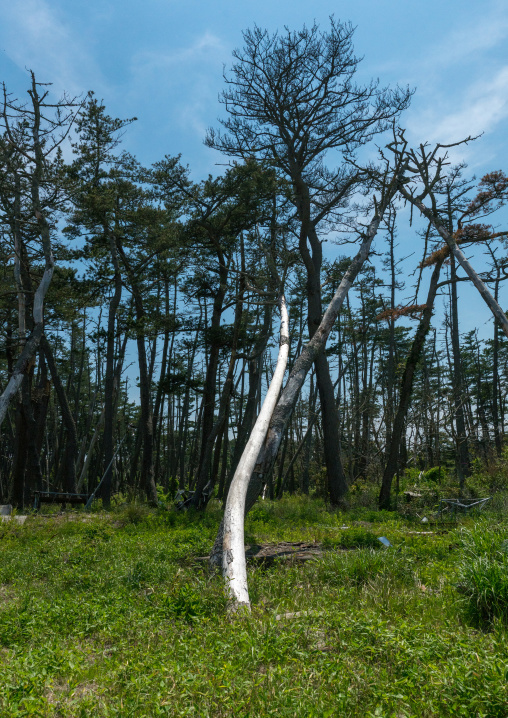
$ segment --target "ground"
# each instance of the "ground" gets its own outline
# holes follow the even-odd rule
[[[506,619],[508,573],[502,545],[508,537],[508,521],[498,512],[430,529],[394,513],[359,510],[343,513],[330,511],[318,500],[297,498],[274,502],[260,502],[249,515],[245,536],[252,553],[273,554],[269,560],[249,560],[249,585],[253,608],[251,616],[226,617],[222,579],[209,574],[203,558],[211,547],[220,518],[219,506],[213,504],[204,516],[130,506],[108,513],[30,518],[24,525],[0,524],[0,716],[140,716],[310,716],[425,718],[429,716],[508,717],[508,649]],[[393,547],[384,548],[377,537],[386,535]],[[480,597],[470,590],[486,580]]]

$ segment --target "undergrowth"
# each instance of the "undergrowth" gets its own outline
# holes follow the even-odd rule
[[[484,522],[473,531],[464,531],[462,535],[462,559],[460,565],[458,589],[463,598],[463,607],[470,622],[481,628],[488,628],[496,619],[508,624],[508,529],[504,526],[493,526]]]
[[[504,541],[508,538],[508,523],[497,514],[463,521],[447,529],[427,529],[394,513],[358,509],[350,512],[330,511],[321,500],[290,498],[277,502],[260,502],[246,520],[248,542],[315,541],[324,548],[320,558],[301,564],[278,560],[270,567],[251,564],[248,571],[253,614],[227,619],[221,577],[211,576],[197,558],[208,553],[220,520],[220,506],[214,502],[204,514],[149,509],[139,504],[118,506],[113,512],[30,518],[25,525],[0,524],[0,717],[159,716],[343,716],[415,718],[450,716],[504,718],[508,715],[507,560]],[[393,546],[385,548],[377,538],[386,536]]]

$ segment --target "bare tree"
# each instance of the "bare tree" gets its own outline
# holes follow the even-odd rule
[[[249,482],[262,445],[265,439],[282,384],[287,363],[289,348],[289,319],[284,296],[281,296],[279,304],[281,315],[279,352],[275,370],[262,406],[231,483],[225,506],[223,524],[222,561],[222,570],[230,600],[230,607],[234,610],[241,607],[250,608],[247,580],[246,563],[244,545],[244,518]]]
[[[381,89],[376,81],[365,85],[355,85],[354,78],[360,60],[354,55],[352,40],[354,29],[351,24],[337,22],[331,17],[329,31],[321,31],[316,24],[309,28],[272,34],[256,26],[244,33],[244,48],[233,53],[236,62],[225,79],[228,86],[221,98],[229,117],[221,122],[226,132],[208,131],[207,144],[229,155],[247,159],[253,156],[276,168],[287,183],[289,198],[294,208],[298,248],[307,273],[308,332],[311,339],[316,332],[323,316],[321,293],[322,245],[324,233],[339,222],[352,195],[367,177],[347,162],[359,148],[384,129],[409,103],[411,91]],[[322,415],[325,457],[330,499],[337,504],[348,490],[339,450],[339,418],[326,354],[319,350],[314,357]],[[339,156],[339,166],[329,170],[324,159],[331,150]]]
[[[59,147],[66,139],[80,106],[75,99],[71,100],[66,97],[55,103],[50,100],[48,85],[37,82],[34,73],[30,72],[31,84],[28,93],[31,101],[23,105],[11,97],[3,85],[3,104],[0,117],[6,145],[20,157],[22,170],[29,192],[30,217],[26,219],[39,238],[44,267],[43,275],[34,294],[31,316],[32,329],[13,368],[12,374],[0,398],[0,425],[4,419],[10,402],[19,390],[40,342],[44,329],[44,300],[52,279],[55,267],[51,235],[53,230],[47,215],[58,194],[52,175],[52,158],[58,158]],[[26,324],[24,303],[20,304],[22,335]],[[16,246],[19,253],[22,240],[18,233]]]
[[[411,176],[401,178],[398,189],[404,199],[419,210],[424,217],[431,223],[445,242],[449,250],[476,288],[498,322],[506,336],[508,336],[508,319],[501,307],[484,282],[467,259],[459,246],[459,240],[467,241],[469,235],[464,236],[463,222],[482,213],[488,214],[508,199],[508,179],[501,172],[493,173],[490,182],[487,175],[482,181],[487,186],[463,211],[458,218],[457,230],[452,232],[443,216],[443,210],[439,205],[438,198],[439,190],[446,178],[444,170],[448,163],[447,149],[471,141],[471,137],[450,145],[436,144],[433,149],[422,143],[417,151],[409,147],[404,135],[404,130],[395,133],[394,141],[389,145],[390,150],[401,160],[408,160],[407,171]],[[478,228],[474,226],[469,236],[469,241],[474,241]],[[489,239],[508,233],[490,233]],[[423,202],[427,199],[430,206]]]
[[[369,255],[372,243],[376,235],[384,214],[396,193],[399,181],[405,170],[404,164],[390,173],[387,165],[385,169],[384,181],[380,185],[380,197],[378,202],[374,197],[374,216],[361,236],[361,245],[355,257],[351,262],[326,310],[317,330],[304,347],[294,364],[285,387],[282,391],[271,416],[266,437],[259,450],[252,473],[248,482],[247,491],[243,504],[244,514],[251,509],[258,497],[275,460],[285,431],[308,373],[319,353],[323,351],[335,321],[353,283]],[[210,555],[210,568],[216,568],[220,564],[223,553],[225,521],[223,518]],[[242,602],[246,604],[244,588],[241,588]]]

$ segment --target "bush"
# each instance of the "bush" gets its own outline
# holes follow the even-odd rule
[[[377,507],[378,501],[379,488],[376,483],[370,482],[365,479],[359,478],[353,484],[350,488],[348,498],[350,502],[351,506],[358,508],[373,509]]]
[[[130,503],[122,509],[118,514],[118,521],[121,526],[126,526],[130,524],[138,524],[147,519],[149,512],[148,506],[137,503]]]
[[[221,589],[220,595],[212,595],[202,586],[197,587],[192,585],[182,583],[174,586],[172,591],[163,595],[155,600],[155,604],[158,608],[162,618],[185,621],[191,623],[203,618],[212,616],[225,611],[226,600]]]
[[[461,596],[467,618],[477,627],[488,628],[496,618],[508,624],[508,546],[500,537],[489,531],[483,531],[476,534],[466,534],[463,540],[465,551],[463,561],[460,567],[459,580],[457,588]]]
[[[439,484],[444,482],[447,478],[447,474],[445,470],[442,466],[437,466],[431,468],[424,473],[424,477],[427,482],[437,483]]]
[[[508,490],[508,447],[505,447],[501,457],[492,458],[488,461],[483,461],[477,458],[473,462],[473,471],[471,477],[468,478],[467,485],[469,490],[473,496],[483,496]]]
[[[173,594],[167,597],[166,603],[165,607],[170,615],[183,620],[192,621],[203,615],[205,611],[202,596],[198,593],[194,587],[183,584],[176,589]]]

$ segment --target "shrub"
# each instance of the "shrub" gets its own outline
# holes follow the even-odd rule
[[[424,473],[424,477],[427,482],[431,482],[440,484],[446,480],[447,476],[445,469],[441,466],[437,466],[431,468]]]
[[[497,535],[489,531],[478,532],[477,534],[465,534],[463,541],[464,549],[464,557],[460,567],[459,580],[457,588],[461,596],[467,618],[476,626],[485,628],[490,626],[496,618],[508,624],[508,556],[506,543]]]
[[[130,503],[122,509],[118,514],[118,521],[121,526],[126,526],[130,524],[138,524],[147,519],[149,511],[147,506],[137,503]]]
[[[168,610],[174,617],[189,621],[194,620],[204,613],[204,609],[203,600],[200,594],[191,586],[183,584],[177,588],[173,594],[169,598],[167,605]]]
[[[377,506],[378,502],[379,487],[376,483],[370,482],[365,479],[359,478],[353,484],[350,489],[348,498],[352,506],[359,508],[372,509]]]
[[[222,594],[222,588],[220,595],[213,595],[202,585],[198,587],[189,584],[183,583],[176,585],[170,593],[167,593],[156,599],[155,603],[158,607],[162,617],[177,620],[185,621],[191,623],[199,619],[211,616],[218,612],[223,612],[225,608],[225,599]]]

